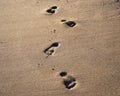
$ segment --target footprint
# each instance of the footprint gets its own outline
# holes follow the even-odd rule
[[[51,9],[57,9],[57,6],[52,6]]]
[[[52,43],[49,47],[44,50],[44,53],[48,55],[49,56],[54,54],[56,50],[57,46],[58,48],[60,44],[57,42],[53,42],[55,43]]]
[[[67,89],[71,89],[75,87],[77,83],[76,84],[76,79],[74,77],[70,76],[71,77],[67,77],[64,81],[65,82],[63,82],[65,86]]]
[[[66,22],[66,20],[64,19],[62,19],[61,22]]]
[[[66,25],[70,27],[73,27],[77,24],[73,21],[68,21],[64,23],[66,24]]]
[[[56,9],[57,9],[57,6],[54,6],[50,7],[50,8],[45,11],[50,14],[54,14]]]
[[[62,78],[63,76],[63,82],[64,86],[68,89],[72,89],[75,88],[76,84],[77,86],[77,81],[76,80],[73,76],[69,75],[67,75],[67,72],[62,72],[59,74]]]
[[[67,72],[61,72],[59,75],[62,77],[66,76],[67,74]]]
[[[62,22],[68,26],[70,27],[74,27],[76,24],[76,22],[72,21],[68,21],[64,19],[62,19],[61,22]]]
[[[46,12],[50,14],[54,14],[55,12],[55,10],[49,9],[47,9]]]

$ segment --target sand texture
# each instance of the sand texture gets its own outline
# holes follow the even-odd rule
[[[0,96],[120,96],[120,0],[0,0]]]

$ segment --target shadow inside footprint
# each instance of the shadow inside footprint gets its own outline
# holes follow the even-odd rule
[[[76,80],[73,76],[67,75],[67,72],[63,71],[58,74],[63,78],[63,82],[64,86],[68,89],[72,89],[73,88],[77,85],[77,81]]]
[[[53,42],[55,43],[52,43],[49,47],[44,50],[44,53],[48,55],[52,55],[55,51],[55,47],[56,49],[59,45],[59,43],[57,42]]]
[[[57,6],[52,6],[51,9],[57,9]]]
[[[55,13],[55,9],[57,9],[57,6],[52,6],[52,7],[46,10],[46,12],[50,14],[54,14]]]
[[[64,23],[66,24],[66,25],[70,27],[73,27],[77,24],[73,21],[68,21]]]
[[[67,74],[67,72],[61,72],[59,75],[62,77],[66,76]]]
[[[50,47],[58,47],[59,45],[59,43],[57,42],[53,42],[55,43],[52,43]]]
[[[54,14],[55,12],[55,10],[51,9],[47,9],[46,12],[50,14]]]
[[[63,81],[65,82],[63,82],[65,86],[67,89],[71,89],[75,87],[77,83],[76,84],[76,79],[72,77],[70,77],[65,80]]]
[[[64,19],[62,19],[61,22],[66,22],[66,20]]]

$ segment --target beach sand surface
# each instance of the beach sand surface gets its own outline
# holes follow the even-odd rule
[[[112,0],[0,0],[0,96],[120,96],[120,2]],[[66,23],[70,21],[75,22],[75,26],[71,27]],[[54,13],[48,13],[47,10],[53,7],[52,12]]]

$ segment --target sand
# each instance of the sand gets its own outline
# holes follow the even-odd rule
[[[0,96],[120,96],[120,2],[116,0],[52,0],[0,0]],[[72,23],[68,24],[66,23],[72,20]],[[49,9],[49,12],[46,11]],[[74,26],[73,21],[75,24]]]

